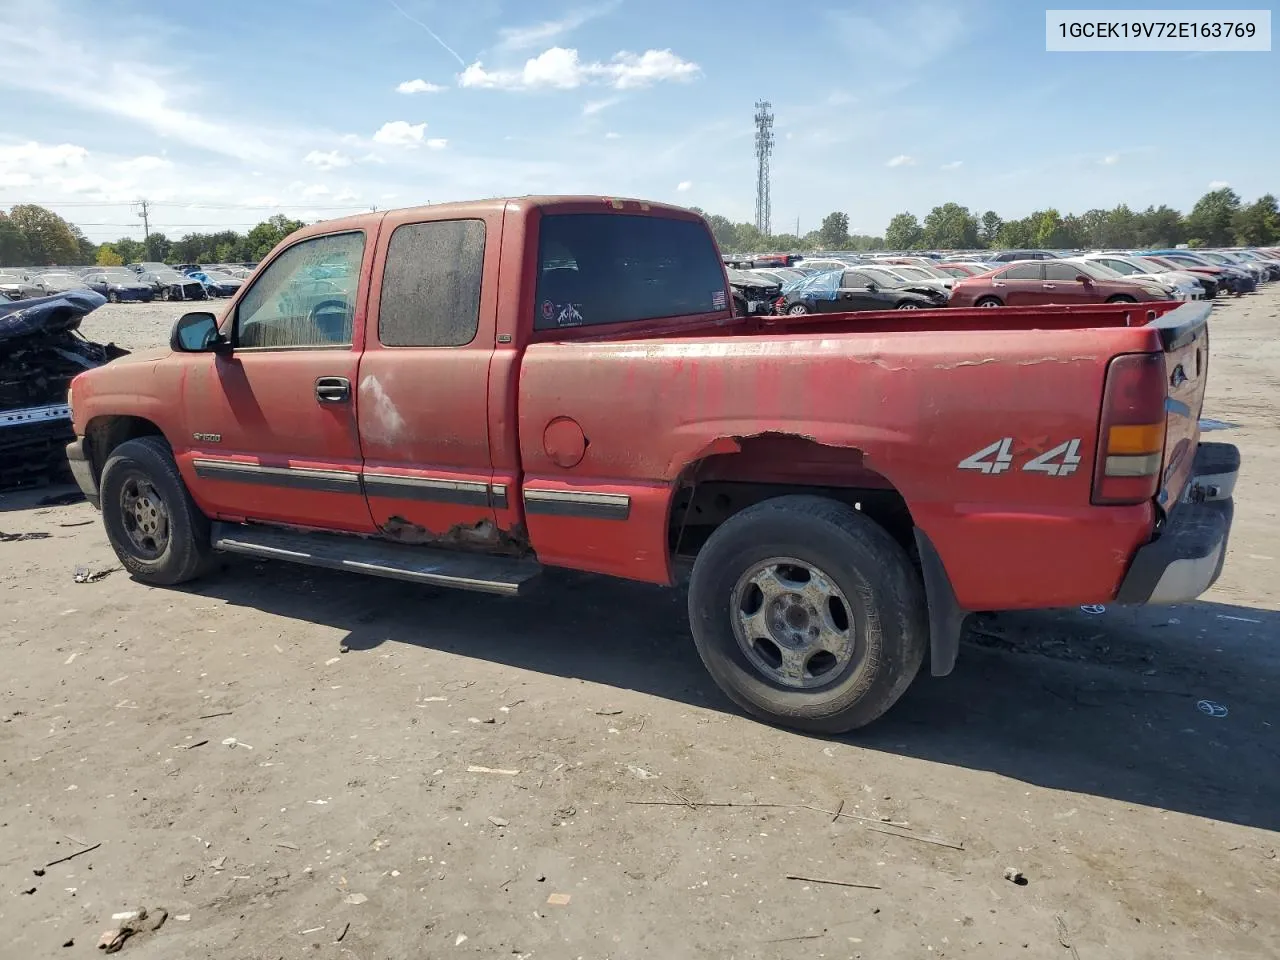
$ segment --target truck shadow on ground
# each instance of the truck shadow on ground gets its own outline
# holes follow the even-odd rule
[[[1272,830],[1280,829],[1280,739],[1276,735],[1274,702],[1280,671],[1280,613],[1211,602],[1165,608],[1115,608],[1095,615],[1076,610],[1031,612],[974,618],[956,669],[948,678],[931,678],[926,669],[898,705],[874,725],[840,739],[863,748],[992,772],[1028,783]],[[395,642],[613,686],[710,709],[736,712],[708,678],[689,638],[684,592],[554,570],[531,596],[511,600],[297,567],[232,558],[219,575],[192,585],[191,592],[342,630],[353,656]],[[1198,705],[1203,700],[1226,706],[1227,716],[1211,716]]]

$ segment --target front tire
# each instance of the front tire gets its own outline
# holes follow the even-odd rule
[[[160,294],[162,301],[168,302],[172,300],[172,293],[171,288],[165,287],[161,289]]]
[[[1114,304],[1117,303],[1137,303],[1136,299],[1127,295],[1117,295],[1108,299],[1106,302]]]
[[[918,575],[901,546],[881,526],[846,504],[816,496],[792,495],[761,502],[733,516],[714,532],[695,560],[689,588],[689,615],[696,648],[712,677],[729,698],[752,715],[775,724],[817,733],[841,733],[872,723],[900,698],[916,675],[924,659],[928,635],[926,604]]]
[[[806,315],[809,311],[804,303],[796,303],[789,306],[786,310],[787,315],[796,316]]]
[[[920,308],[917,304],[911,301],[901,301],[896,305],[895,309],[900,310],[915,310]]]
[[[120,302],[120,298],[118,293],[114,291],[108,291],[107,296],[108,301],[115,304]]]
[[[1004,306],[1002,302],[999,298],[993,296],[981,297],[976,303],[975,306],[983,308],[991,308]]]
[[[193,579],[206,570],[213,555],[209,521],[194,503],[180,475],[168,444],[161,437],[147,436],[125,442],[114,450],[104,466],[101,479],[101,500],[106,534],[123,567],[136,578],[149,584],[174,585]]]

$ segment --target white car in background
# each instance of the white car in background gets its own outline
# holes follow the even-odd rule
[[[1107,253],[1087,254],[1079,258],[1107,268],[1129,280],[1140,282],[1150,281],[1174,290],[1174,299],[1185,300],[1201,299],[1204,295],[1204,288],[1193,274],[1179,271],[1162,270],[1158,266],[1139,257]]]

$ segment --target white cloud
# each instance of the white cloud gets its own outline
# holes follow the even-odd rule
[[[963,160],[956,160],[943,164],[939,169],[946,170],[954,170],[960,168],[963,164]]]
[[[408,121],[398,120],[385,123],[373,135],[373,142],[388,145],[414,147],[423,141],[427,123],[410,124]]]
[[[605,15],[617,7],[619,0],[613,0],[590,8],[585,8],[570,12],[559,20],[547,21],[523,27],[510,27],[502,29],[496,49],[507,52],[533,48],[552,41],[580,27],[591,20]]]
[[[323,171],[348,166],[352,163],[351,158],[337,151],[324,151],[312,150],[303,157],[304,162],[311,164]]]
[[[619,97],[609,97],[607,98],[587,101],[582,108],[582,115],[589,116],[597,114],[608,108],[617,104],[622,99]]]
[[[600,82],[620,90],[640,88],[662,81],[690,81],[702,71],[697,64],[683,59],[669,50],[649,50],[639,55],[628,52],[619,52],[607,63],[595,61],[582,62],[576,49],[552,47],[535,57],[528,59],[521,70],[486,70],[480,61],[473,62],[458,77],[459,86],[473,88],[518,90],[527,89],[572,89],[588,83]]]
[[[429,138],[425,141],[425,145],[432,150],[442,150],[446,148],[448,144],[448,140],[445,138]]]
[[[1099,162],[1102,165],[1114,165],[1118,163],[1120,159],[1119,154],[1110,154],[1103,157]]]
[[[614,140],[621,139],[622,135],[620,133],[613,131],[609,131],[604,134],[604,138],[608,140]]]
[[[0,188],[24,187],[32,185],[34,181],[32,177],[29,173],[21,172],[14,173],[6,172],[0,172]]]
[[[355,191],[348,189],[344,189],[334,196],[335,203],[342,204],[348,203],[359,199],[359,194]]]
[[[692,189],[693,185],[692,181],[685,180],[687,181],[682,181],[677,184],[676,189],[679,192],[686,192]]]
[[[444,86],[431,83],[420,78],[402,82],[394,89],[401,94],[426,94],[442,92],[448,89]]]
[[[684,60],[668,50],[649,50],[639,56],[625,52],[615,55],[613,62],[604,68],[616,89],[640,88],[658,82],[671,80],[686,81],[693,79],[701,72],[697,64]]]
[[[119,162],[115,164],[116,169],[128,173],[137,173],[152,172],[172,168],[173,162],[163,157],[148,155],[142,155],[131,159]]]
[[[1230,186],[1230,182],[1223,180],[1214,180],[1209,182],[1208,187],[1209,190],[1216,190],[1226,188]]]
[[[893,167],[914,166],[917,162],[912,156],[901,154],[892,158],[886,162],[886,166],[893,168]]]
[[[12,170],[19,167],[30,168],[38,171],[50,166],[61,168],[83,165],[90,152],[82,146],[66,143],[55,145],[47,145],[34,141],[29,141],[23,144],[0,146],[0,170]]]
[[[323,197],[329,195],[331,191],[327,186],[320,184],[314,184],[306,187],[302,190],[302,196],[309,198]]]

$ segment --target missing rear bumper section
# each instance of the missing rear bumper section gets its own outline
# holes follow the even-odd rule
[[[1115,601],[1122,604],[1172,604],[1194,600],[1214,584],[1222,572],[1233,515],[1233,493],[1240,462],[1238,449],[1231,444],[1202,443],[1198,449],[1192,477],[1183,500],[1172,512],[1168,522],[1157,538],[1137,551]]]

